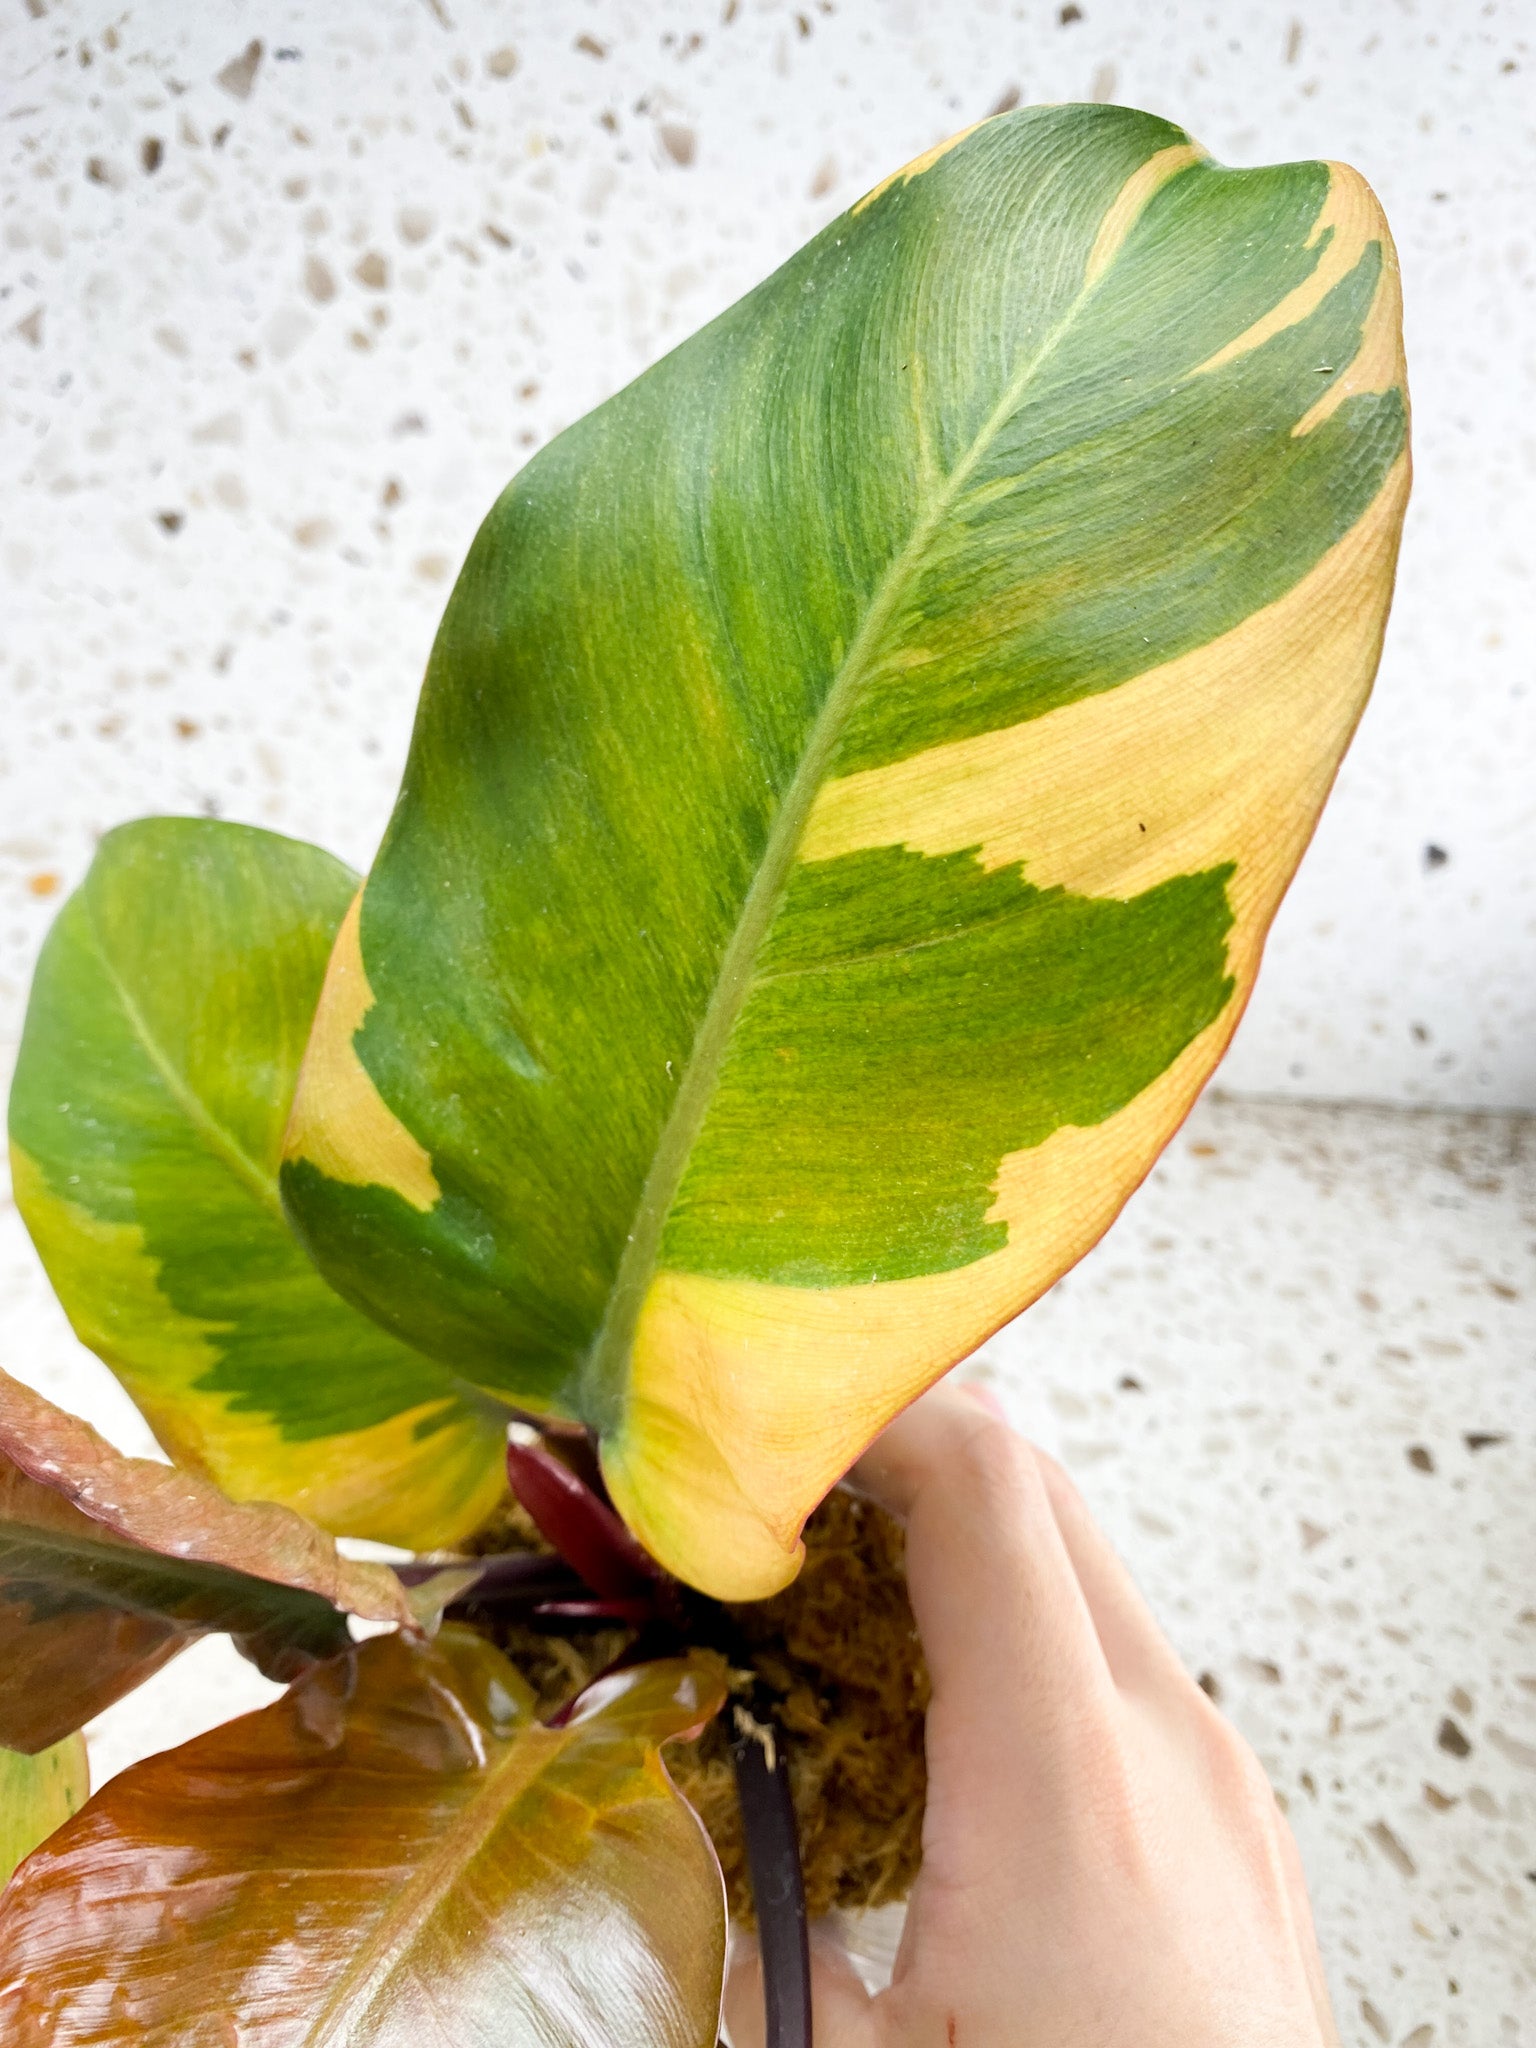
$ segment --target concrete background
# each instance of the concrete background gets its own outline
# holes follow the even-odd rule
[[[1536,528],[1536,6],[1296,0],[1277,5],[973,0],[289,0],[0,0],[0,1081],[5,1078],[40,937],[104,827],[150,810],[205,811],[313,837],[364,866],[392,801],[423,661],[459,560],[491,500],[531,450],[739,294],[887,170],[1006,99],[1113,98],[1171,115],[1231,163],[1320,155],[1352,160],[1381,192],[1403,253],[1419,474],[1383,674],[1220,1085],[1291,1102],[1207,1101],[1100,1250],[967,1369],[993,1377],[1018,1421],[1068,1460],[1186,1656],[1254,1741],[1298,1827],[1349,2048],[1536,2048],[1536,1488],[1536,1147],[1528,1121],[1451,1112],[1536,1106],[1536,697],[1531,628]],[[152,1447],[126,1397],[72,1339],[9,1202],[0,1202],[0,1360],[140,1452]],[[223,1643],[193,1651],[89,1731],[97,1778],[271,1694]]]
[[[1536,692],[1532,650],[1536,545],[1536,8],[1503,0],[1284,0],[1284,4],[1027,0],[602,0],[158,0],[6,0],[0,18],[0,184],[5,212],[0,290],[0,572],[4,578],[0,756],[0,1045],[13,1040],[40,932],[104,826],[149,810],[210,810],[315,838],[365,865],[396,784],[418,679],[448,587],[480,517],[532,449],[729,302],[887,170],[1005,99],[1115,98],[1175,117],[1228,162],[1336,155],[1359,165],[1381,192],[1403,253],[1418,468],[1397,606],[1377,694],[1291,902],[1224,1080],[1242,1091],[1465,1105],[1536,1106]]]

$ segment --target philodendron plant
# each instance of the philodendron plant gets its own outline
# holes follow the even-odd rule
[[[118,1374],[174,1463],[132,1461],[13,1381],[0,1404],[0,1855],[28,1855],[0,1900],[0,2036],[18,2044],[522,2043],[705,2048],[717,2031],[726,1914],[711,1844],[660,1764],[660,1746],[718,1713],[737,1661],[728,1611],[794,1579],[806,1518],[890,1417],[1083,1255],[1145,1174],[1223,1053],[1376,669],[1409,473],[1396,259],[1373,195],[1337,164],[1225,170],[1168,122],[1121,108],[1065,106],[993,118],[889,177],[756,290],[528,463],[475,538],[433,649],[398,805],[366,882],[317,849],[239,826],[160,818],[111,832],[42,952],[10,1107],[16,1199],[75,1330]],[[124,1772],[81,1807],[79,1726],[207,1630],[226,1630],[289,1688],[273,1706]],[[465,1620],[501,1598],[527,1614],[624,1626],[629,1647],[574,1703],[541,1722],[518,1666]],[[736,1703],[750,1849],[773,1854],[774,1734]],[[488,1558],[476,1533],[504,1506],[510,1417],[513,1490],[550,1544]],[[338,1554],[334,1536],[375,1538],[422,1556],[392,1568]]]

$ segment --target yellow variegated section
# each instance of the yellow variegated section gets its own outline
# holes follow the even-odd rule
[[[865,211],[897,184],[905,184],[922,175],[976,130],[982,123],[974,124],[942,140],[882,179],[856,202],[850,210],[855,216]]]
[[[1180,172],[1205,159],[1206,153],[1196,142],[1174,143],[1151,156],[1126,182],[1105,213],[1088,256],[1083,275],[1083,289],[1091,289],[1109,269],[1143,211],[1159,189]]]
[[[1040,718],[824,784],[802,840],[801,859],[814,862],[896,842],[930,855],[973,849],[988,869],[1023,863],[1034,884],[1125,900],[1170,877],[1235,859],[1238,868],[1227,890],[1237,917],[1230,946],[1251,955],[1250,978],[1266,925],[1296,868],[1361,711],[1377,664],[1410,472],[1404,455],[1366,515],[1291,592],[1216,641],[1101,695],[1078,700]]]
[[[374,1186],[392,1190],[419,1212],[429,1211],[441,1198],[428,1153],[389,1109],[355,1051],[354,1039],[374,1001],[361,955],[359,933],[361,891],[350,905],[339,929],[301,1069],[282,1156],[289,1162],[305,1161],[332,1180],[351,1186]]]
[[[505,1489],[494,1424],[456,1398],[439,1396],[365,1427],[305,1438],[286,1434],[269,1413],[207,1384],[217,1378],[226,1323],[187,1314],[170,1315],[158,1284],[159,1268],[138,1225],[106,1221],[52,1192],[33,1160],[13,1143],[10,1164],[18,1207],[80,1340],[111,1367],[165,1449],[179,1464],[210,1479],[234,1499],[276,1499],[333,1531],[356,1532],[405,1547],[449,1546],[485,1521]]]
[[[1278,300],[1272,308],[1203,361],[1192,374],[1206,376],[1261,347],[1276,336],[1310,318],[1329,295],[1354,270],[1372,242],[1390,241],[1382,210],[1366,182],[1346,164],[1328,164],[1329,188],[1306,245],[1319,251],[1317,263],[1308,278]],[[1392,313],[1389,335],[1391,355],[1384,380],[1360,385],[1363,390],[1383,390],[1402,380],[1404,372],[1400,333],[1401,295],[1398,269],[1395,259],[1383,267],[1377,298],[1378,311],[1384,297]],[[1356,367],[1373,353],[1363,344],[1353,359]],[[1305,432],[1308,414],[1294,431]],[[1341,366],[1327,365],[1330,374]]]
[[[0,1747],[0,1891],[4,1888],[19,1863],[79,1809],[89,1795],[89,1767],[83,1736],[76,1732],[35,1756]]]
[[[135,1224],[104,1219],[53,1191],[36,1161],[13,1139],[9,1148],[12,1188],[32,1240],[80,1341],[111,1366],[165,1450],[179,1463],[219,1480],[203,1456],[202,1431],[183,1416],[189,1390],[216,1368],[221,1354],[213,1340],[222,1324],[187,1314],[167,1319],[164,1299],[156,1287],[157,1262],[147,1253],[144,1230]],[[114,1275],[110,1291],[79,1283],[104,1270]],[[154,1370],[141,1370],[137,1361],[155,1358]]]
[[[1009,1245],[964,1269],[886,1283],[814,1289],[673,1273],[660,1274],[647,1296],[635,1342],[629,1427],[604,1457],[605,1478],[623,1516],[649,1548],[724,1600],[759,1599],[789,1582],[800,1568],[805,1500],[820,1501],[886,1423],[948,1368],[1046,1290],[1097,1242],[1193,1104],[1235,1028],[1236,1015],[1207,1028],[1157,1081],[1117,1116],[1095,1126],[1062,1128],[1037,1147],[1005,1159],[990,1216],[1009,1225]]]

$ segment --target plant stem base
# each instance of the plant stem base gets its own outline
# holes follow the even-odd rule
[[[795,1584],[768,1601],[729,1607],[750,1668],[740,1675],[740,1698],[767,1698],[785,1744],[810,1914],[887,1904],[905,1897],[919,1869],[926,1782],[922,1728],[930,1688],[906,1592],[903,1530],[882,1508],[838,1488],[806,1525],[806,1562]],[[752,1924],[751,1892],[724,1716],[693,1743],[671,1746],[666,1759],[675,1782],[702,1817],[721,1861],[733,1920]],[[489,1615],[480,1622],[530,1679],[544,1714],[555,1711],[624,1651],[631,1635],[622,1628],[587,1629],[567,1636]],[[481,1550],[544,1547],[513,1502],[507,1505],[473,1547]]]

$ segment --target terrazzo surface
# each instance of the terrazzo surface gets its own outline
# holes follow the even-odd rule
[[[1100,1248],[963,1369],[995,1385],[1016,1422],[1069,1465],[1187,1662],[1256,1746],[1301,1841],[1345,2041],[1353,2048],[1536,2048],[1536,1374],[1536,1120],[1207,1099]],[[143,1425],[103,1368],[74,1342],[44,1283],[13,1207],[0,1210],[0,1287],[8,1365],[136,1451],[152,1449]],[[225,1644],[192,1650],[88,1731],[96,1778],[275,1694]],[[857,1931],[872,1956],[890,1953],[890,1919]]]
[[[1002,103],[1113,98],[1179,119],[1229,163],[1331,155],[1357,163],[1382,193],[1403,254],[1419,475],[1382,677],[1221,1079],[1230,1091],[1536,1107],[1536,692],[1530,633],[1536,504],[1536,259],[1528,203],[1536,172],[1536,17],[1526,4],[964,0],[610,0],[200,0],[8,0],[0,24],[0,1075],[7,1071],[41,934],[107,826],[153,810],[227,815],[317,839],[364,866],[389,811],[431,634],[474,528],[507,479],[546,439],[736,297],[888,169]],[[1185,1656],[1255,1743],[1298,1829],[1347,2043],[1353,2048],[1536,2048],[1536,1127],[1515,1117],[1208,1099],[1103,1246],[971,1365],[1075,1472]],[[0,1360],[140,1452],[148,1433],[115,1384],[72,1340],[9,1204],[0,1205]],[[222,1643],[191,1651],[89,1731],[97,1778],[272,1694]]]
[[[891,168],[998,105],[1111,98],[1171,116],[1235,165],[1320,155],[1353,161],[1380,190],[1402,250],[1419,475],[1381,682],[1305,870],[1277,926],[1266,973],[1226,1073],[1234,1089],[1536,1108],[1536,696],[1531,627],[1536,495],[1535,9],[1522,0],[635,0],[156,0],[6,0],[0,15],[0,527],[0,1039],[13,1039],[40,932],[105,826],[149,810],[208,810],[316,838],[364,865],[388,812],[430,637],[471,534],[509,477],[541,443],[735,298]]]

